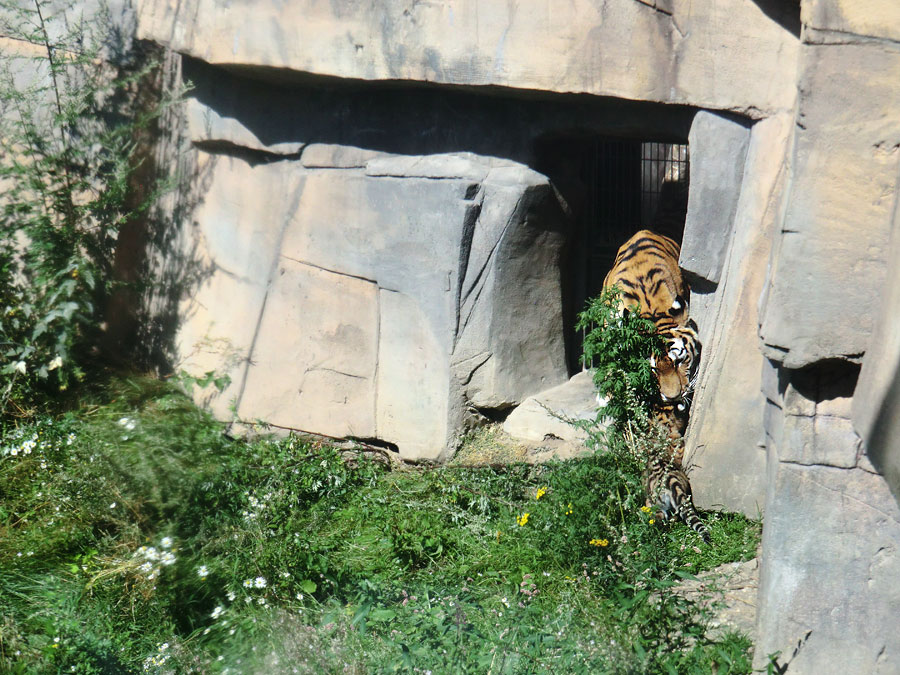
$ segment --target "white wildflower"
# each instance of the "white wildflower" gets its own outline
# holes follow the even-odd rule
[[[171,537],[165,537],[161,540],[160,545],[165,549],[169,549],[172,547],[173,541]]]
[[[132,419],[128,417],[123,417],[118,420],[118,424],[124,428],[129,431],[134,430],[136,426],[136,422]]]
[[[17,371],[24,376],[27,372],[27,365],[25,361],[18,361],[13,368]]]
[[[48,365],[48,370],[52,371],[62,366],[63,362],[61,357],[58,354]]]
[[[267,581],[264,577],[260,576],[258,576],[254,581],[254,586],[257,588],[265,588],[267,585]]]
[[[217,606],[213,611],[211,614],[211,619],[216,619],[224,613],[224,608],[220,606]]]
[[[205,579],[208,575],[209,571],[208,572],[208,567],[205,565],[201,565],[197,570],[197,574],[201,579]]]

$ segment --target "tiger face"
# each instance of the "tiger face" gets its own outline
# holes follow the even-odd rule
[[[691,379],[695,376],[701,349],[701,344],[698,337],[696,324],[691,318],[685,325],[674,327],[660,334],[664,337],[667,355],[678,365],[684,365],[686,372]]]

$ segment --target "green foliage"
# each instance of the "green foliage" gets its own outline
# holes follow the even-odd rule
[[[137,153],[142,137],[163,104],[146,105],[136,94],[139,87],[145,88],[153,65],[131,71],[111,66],[106,59],[115,50],[109,39],[117,34],[104,12],[85,19],[82,11],[41,0],[25,3],[15,0],[1,0],[0,5],[0,32],[19,47],[0,51],[0,184],[3,188],[0,216],[0,368],[3,384],[0,394],[0,414],[8,414],[11,408],[22,414],[43,393],[66,389],[73,382],[83,379],[90,350],[96,347],[106,301],[112,289],[115,246],[120,228],[145,210],[158,193],[154,185],[142,185],[143,199],[134,197],[130,181],[139,164]]]
[[[36,420],[10,431],[0,445],[0,580],[0,670],[14,672],[225,672],[388,672],[596,672],[600,673],[749,672],[749,643],[740,636],[708,637],[705,612],[676,590],[675,583],[723,562],[753,557],[760,525],[729,514],[707,519],[715,549],[697,547],[698,535],[679,523],[663,529],[644,510],[636,451],[624,442],[585,458],[536,466],[513,464],[501,468],[452,466],[427,470],[390,470],[364,453],[353,455],[293,437],[230,440],[172,384],[126,378],[100,390],[75,413]]]
[[[607,287],[599,296],[590,300],[585,310],[579,314],[577,328],[586,332],[583,344],[583,360],[594,368],[594,382],[600,394],[609,400],[603,412],[620,428],[626,428],[628,421],[634,421],[653,399],[658,398],[658,388],[648,360],[651,354],[662,354],[663,343],[653,322],[625,309],[618,286]]]

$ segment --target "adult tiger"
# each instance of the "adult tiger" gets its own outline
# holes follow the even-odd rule
[[[680,246],[669,237],[647,230],[640,230],[619,248],[614,264],[604,281],[604,288],[614,285],[620,288],[626,310],[637,310],[641,316],[652,321],[666,344],[665,355],[653,357],[651,363],[660,386],[660,393],[664,401],[678,400],[691,392],[699,355],[700,346],[695,325],[689,318],[690,287],[681,272],[678,262]]]
[[[640,230],[619,248],[614,264],[604,280],[603,287],[619,285],[626,308],[630,309],[637,308],[641,316],[650,319],[656,324],[658,332],[662,333],[672,328],[684,326],[688,321],[690,289],[681,272],[678,262],[681,247],[671,238],[646,230]]]

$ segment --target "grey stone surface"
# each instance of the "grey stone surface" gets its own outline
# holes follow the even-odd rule
[[[832,362],[797,372],[769,363],[765,377],[768,402],[765,419],[768,454],[768,482],[760,590],[759,639],[756,650],[756,666],[764,667],[766,654],[782,651],[781,664],[789,663],[788,673],[891,673],[900,661],[900,637],[894,629],[900,592],[891,580],[900,570],[900,512],[883,478],[870,470],[861,452],[861,443],[848,418],[850,396],[856,382],[856,368]]]
[[[261,147],[265,158],[243,152],[248,130],[233,119],[198,129],[189,110],[187,130],[200,135],[195,141],[206,183],[202,201],[194,211],[188,244],[211,271],[183,305],[177,344],[188,372],[215,370],[232,375],[232,385],[220,395],[202,394],[218,415],[229,418],[235,406],[239,418],[328,435],[377,438],[397,445],[403,458],[417,460],[446,458],[455,446],[469,407],[508,407],[566,377],[560,306],[561,211],[546,177],[515,163],[479,157],[470,153],[395,157],[354,148],[304,144],[302,156],[291,157]],[[480,339],[474,353],[489,355],[472,359],[465,349]]]
[[[800,465],[779,461],[777,448],[772,448],[773,481],[767,506],[763,540],[756,667],[765,667],[765,655],[781,650],[782,662],[790,661],[788,672],[802,674],[893,673],[900,662],[900,638],[896,630],[900,591],[895,581],[900,569],[900,513],[882,478],[862,470]],[[798,641],[801,645],[793,656]]]
[[[384,153],[368,149],[336,144],[312,143],[302,148],[301,162],[305,168],[364,168],[369,161],[382,157]]]
[[[443,155],[415,156],[406,156],[375,158],[367,162],[365,171],[368,176],[382,176],[410,178],[457,179],[480,183],[485,179],[490,168],[486,160],[470,153],[454,153]]]
[[[376,436],[375,381],[379,335],[377,286],[372,282],[329,271],[282,257],[267,295],[264,311],[259,323],[245,383],[238,409],[239,417],[246,420],[260,419],[282,427],[295,428],[340,437],[372,438]]]
[[[142,0],[137,3],[140,37],[169,45],[173,49],[214,64],[241,65],[245,71],[276,81],[291,82],[291,74],[310,73],[359,80],[409,80],[464,85],[489,85],[530,90],[584,93],[742,111],[756,117],[791,108],[794,96],[794,72],[783,65],[796,59],[797,38],[755,3],[706,0],[656,0],[655,7],[630,0],[611,0],[601,3],[585,0],[528,8],[498,0],[462,0],[453,4],[409,3],[398,0],[365,5],[304,1],[285,3],[274,0],[257,0],[252,7],[223,0]]]
[[[889,260],[894,261],[889,267],[884,288],[880,291],[881,303],[874,331],[864,359],[858,383],[852,399],[852,416],[855,429],[865,441],[867,455],[886,479],[896,499],[900,502],[900,433],[900,314],[897,310],[900,305],[900,252],[900,196],[895,200]]]
[[[597,414],[596,395],[591,372],[585,371],[574,376],[568,381],[529,397],[511,413],[503,423],[503,430],[512,437],[529,441],[543,441],[549,436],[568,441],[581,441],[587,438],[584,431],[569,423],[568,420],[595,421]]]
[[[753,126],[747,155],[745,175],[735,209],[733,232],[723,263],[721,280],[714,293],[707,294],[702,304],[692,302],[691,313],[699,326],[703,347],[699,377],[686,438],[686,462],[692,466],[691,478],[695,503],[702,508],[725,508],[758,517],[765,502],[765,459],[762,428],[764,399],[761,389],[762,358],[758,350],[756,301],[763,287],[771,239],[785,186],[784,154],[788,147],[791,119],[785,115],[760,122]],[[693,230],[698,223],[688,218],[685,237],[699,237]]]
[[[746,156],[750,138],[750,130],[745,124],[705,111],[699,111],[694,119],[689,136],[690,158],[690,186],[685,234],[682,242],[679,263],[690,281],[696,278],[715,283],[719,282],[727,251],[731,240],[735,215],[739,200]]]
[[[471,235],[460,290],[457,337],[453,355],[454,373],[471,404],[479,408],[503,409],[520,402],[527,396],[564,381],[567,377],[561,302],[560,258],[566,235],[561,229],[564,218],[554,194],[545,177],[525,167],[502,167],[491,170],[476,199],[477,207],[472,211]]]
[[[900,121],[895,112],[900,106],[900,44],[883,42],[846,39],[837,44],[805,44],[800,63],[800,97],[791,167],[791,190],[776,240],[771,275],[761,316],[760,334],[766,356],[795,369],[826,359],[835,358],[859,361],[866,350],[879,307],[877,291],[885,280],[891,215],[897,186]]]
[[[853,0],[811,0],[805,7],[807,28],[821,31],[832,31],[840,34],[890,39],[896,41],[900,40],[900,5],[889,1],[858,2]]]

